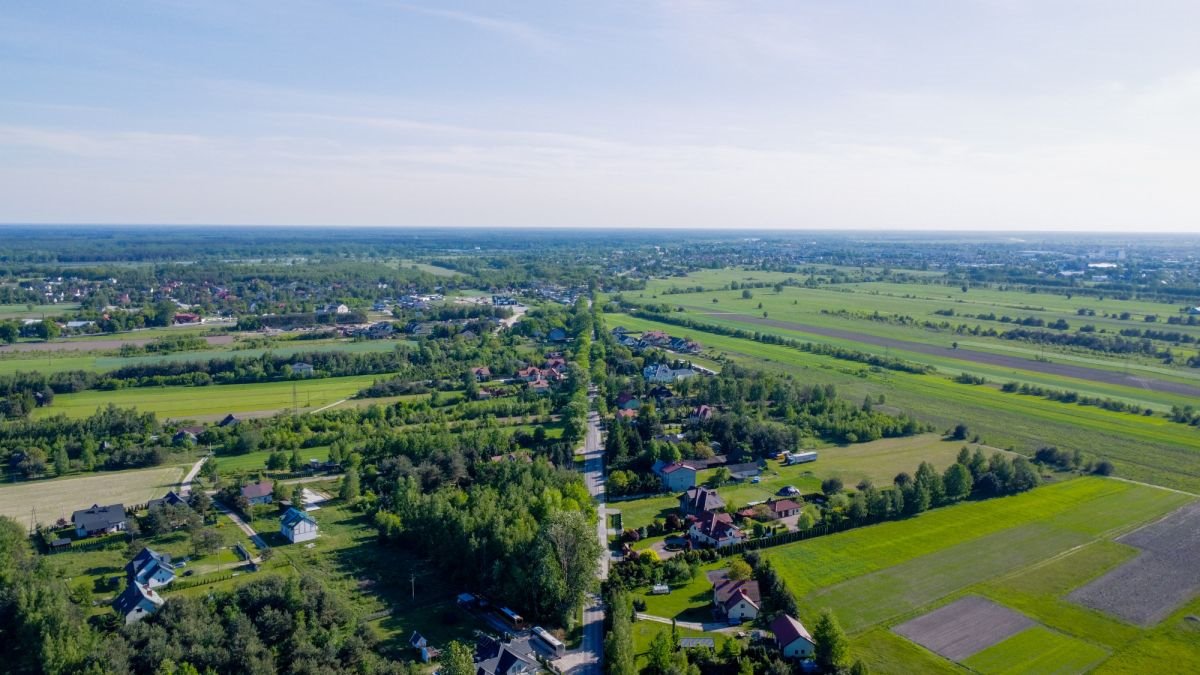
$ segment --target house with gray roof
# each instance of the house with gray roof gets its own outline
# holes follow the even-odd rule
[[[149,548],[143,548],[125,567],[127,582],[131,585],[142,585],[152,589],[168,585],[175,580],[175,567],[171,562],[171,556],[167,554],[160,554]]]
[[[114,504],[102,507],[94,503],[91,508],[76,511],[72,514],[71,521],[75,526],[77,537],[81,538],[112,533],[127,530],[127,520],[123,504]]]
[[[136,583],[128,585],[124,592],[114,601],[114,608],[118,614],[124,618],[125,625],[135,623],[155,613],[166,601],[152,589]]]

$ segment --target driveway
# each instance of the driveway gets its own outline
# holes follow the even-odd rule
[[[246,523],[236,511],[228,508],[222,503],[214,501],[214,507],[220,512],[229,517],[240,530],[247,535],[258,549],[265,550],[270,548],[261,537],[248,523]]]

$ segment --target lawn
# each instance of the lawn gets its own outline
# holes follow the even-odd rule
[[[185,472],[181,465],[115,472],[103,472],[59,479],[0,484],[0,515],[10,516],[27,527],[35,510],[38,521],[44,524],[51,524],[61,518],[70,519],[72,511],[98,504],[122,503],[128,506],[145,503],[150,499],[163,496],[168,490],[176,489]]]
[[[266,471],[266,462],[274,452],[270,450],[263,450],[239,455],[218,455],[214,458],[221,473],[225,475],[232,473],[243,472]],[[327,460],[329,456],[329,445],[309,448],[301,448],[299,452],[303,462],[307,463],[310,459]],[[284,451],[290,459],[291,451]]]
[[[961,448],[966,446],[973,452],[980,445],[958,441],[945,440],[940,434],[922,434],[917,436],[876,440],[865,443],[820,448],[818,461],[803,466],[820,478],[835,476],[841,478],[847,487],[852,487],[865,478],[877,485],[887,485],[892,483],[894,477],[901,472],[914,473],[922,461],[928,461],[941,471],[954,463]],[[989,455],[997,449],[983,447],[984,452]]]
[[[975,654],[965,660],[964,665],[984,675],[1052,675],[1056,674],[1067,675],[1086,672],[1108,656],[1107,650],[1093,644],[1038,626],[1034,626]]]
[[[180,386],[132,388],[113,391],[88,391],[57,396],[52,406],[38,409],[35,414],[40,418],[62,413],[73,418],[88,417],[98,408],[110,404],[122,407],[135,407],[140,411],[156,413],[160,418],[185,419],[206,415],[222,415],[228,413],[275,412],[292,407],[294,389],[300,410],[319,408],[349,397],[387,375],[366,375],[249,384],[215,385],[204,387],[190,387]]]

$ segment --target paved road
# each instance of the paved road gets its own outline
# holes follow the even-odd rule
[[[589,415],[582,453],[584,460],[584,478],[589,491],[595,499],[598,516],[597,533],[601,547],[601,558],[597,576],[602,580],[607,579],[610,556],[607,537],[607,514],[605,508],[605,485],[602,435],[600,429],[600,416],[593,410]],[[589,595],[584,611],[583,639],[579,649],[569,652],[555,663],[559,669],[573,675],[600,675],[603,671],[604,625],[605,613],[603,604],[598,596]]]
[[[179,492],[180,496],[186,497],[190,495],[194,479],[201,469],[205,462],[210,458],[207,454],[196,462],[182,480],[180,484],[180,488]]]
[[[952,349],[950,345],[940,346],[890,338],[853,331],[815,326],[736,313],[708,311],[700,314],[718,317],[726,317],[739,322],[768,326],[917,353],[947,357],[960,360],[1104,383],[1189,396],[1200,397],[1200,386],[1113,371],[1057,362],[1038,361],[1030,358],[965,349]],[[956,340],[958,336],[948,335],[946,341]]]

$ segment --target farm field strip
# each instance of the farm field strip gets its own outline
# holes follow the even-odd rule
[[[1135,547],[1141,551],[1137,557],[1073,592],[1068,598],[1073,601],[1113,615],[1131,623],[1148,626],[1156,624],[1200,592],[1200,567],[1195,564],[1200,558],[1200,503],[1194,502],[1149,525],[1134,531],[1118,539],[1121,543]]]
[[[153,412],[162,418],[185,419],[200,415],[278,411],[292,407],[294,386],[298,405],[302,409],[317,408],[351,396],[387,374],[246,384],[214,385],[203,387],[182,386],[129,388],[112,391],[88,391],[57,396],[52,406],[38,409],[35,417],[47,417],[62,413],[73,418],[90,416],[98,408],[111,403],[120,407],[134,407],[143,412]]]
[[[951,660],[961,662],[966,658],[1005,640],[1035,625],[1033,621],[1017,612],[978,596],[966,596],[958,600],[893,628],[893,631]]]
[[[113,472],[104,472],[52,480],[42,480],[0,485],[0,515],[12,517],[27,527],[31,521],[32,513],[36,508],[38,522],[50,524],[62,517],[69,519],[72,512],[95,504],[123,503],[127,506],[144,503],[150,499],[163,496],[168,490],[175,489],[185,472],[183,466],[165,466],[155,468]]]
[[[1040,626],[1033,626],[964,660],[963,664],[984,675],[1041,675],[1051,673],[1071,674],[1087,672],[1109,656],[1109,652],[1098,646]]]

